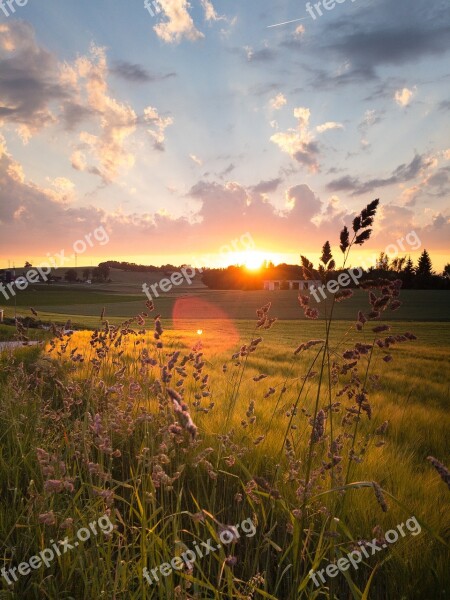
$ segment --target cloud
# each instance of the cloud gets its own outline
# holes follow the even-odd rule
[[[13,21],[9,24],[0,24],[0,126],[7,122],[17,126],[17,131],[24,142],[28,142],[33,135],[49,125],[56,122],[56,117],[51,108],[52,103],[66,99],[69,94],[63,85],[59,81],[59,70],[56,58],[49,52],[39,47],[36,43],[32,27],[28,24],[21,21]]]
[[[251,46],[245,46],[243,50],[244,50],[244,55],[247,61],[253,63],[258,63],[262,62],[264,63],[273,61],[276,57],[276,53],[271,49],[267,47],[262,48],[258,50],[254,50]],[[242,54],[242,51],[239,52]]]
[[[373,127],[377,124],[381,122],[382,118],[381,113],[375,109],[369,109],[365,111],[364,116],[358,126],[358,130],[360,131],[362,135],[366,135],[369,129]]]
[[[219,16],[216,12],[214,7],[211,1],[209,0],[201,0],[201,4],[204,10],[205,14],[205,20],[208,21],[214,21],[225,20],[227,19],[223,16]]]
[[[417,93],[417,88],[409,89],[405,87],[405,88],[396,91],[394,98],[397,104],[402,107],[405,107],[409,105],[413,97]]]
[[[317,158],[319,153],[319,149],[309,128],[310,114],[310,109],[303,107],[294,108],[294,117],[298,119],[298,124],[296,129],[289,129],[286,133],[280,132],[273,135],[270,139],[273,143],[277,144],[282,151],[287,153],[296,161],[308,167],[311,172],[315,172],[319,170]]]
[[[199,31],[195,26],[194,22],[188,11],[189,5],[188,0],[158,0],[163,11],[167,21],[158,24],[153,28],[160,39],[167,43],[178,43],[185,39],[191,41],[195,41],[204,38],[204,34]]]
[[[165,130],[168,126],[172,125],[174,121],[172,117],[161,117],[156,108],[149,106],[144,111],[144,121],[151,127],[147,130],[154,142],[154,148],[164,152]]]
[[[281,93],[278,93],[275,97],[270,100],[270,108],[273,110],[280,110],[283,106],[287,104],[287,100],[285,96]]]
[[[106,183],[112,183],[122,172],[132,168],[135,159],[133,152],[127,148],[127,143],[140,124],[150,124],[149,132],[154,141],[154,147],[160,151],[164,146],[164,129],[173,122],[170,117],[160,117],[156,108],[149,107],[141,119],[129,104],[116,100],[110,92],[108,82],[109,69],[105,49],[92,44],[88,54],[79,56],[73,63],[60,63],[53,54],[37,46],[31,26],[22,22],[0,25],[0,125],[11,124],[25,143],[45,127],[61,123],[68,131],[78,130],[78,143],[73,143],[71,151],[71,162],[74,169],[97,175]],[[120,62],[113,68],[125,78],[137,80],[162,79],[173,75],[152,76],[139,66],[124,62]]]
[[[320,133],[322,133],[329,130],[338,129],[344,129],[344,128],[343,124],[336,122],[325,122],[325,123],[316,127],[316,130]]]
[[[333,192],[342,191],[351,191],[352,196],[362,195],[373,191],[379,188],[406,182],[414,179],[425,172],[428,168],[434,165],[434,160],[423,155],[416,154],[410,163],[401,165],[394,170],[390,177],[382,178],[376,178],[365,181],[362,181],[358,178],[346,176],[328,183],[327,189]]]
[[[166,80],[177,76],[175,72],[171,72],[163,74],[159,74],[151,73],[141,65],[132,63],[125,61],[116,61],[110,71],[113,74],[127,81],[134,83],[151,83]]]
[[[79,80],[85,84],[88,106],[98,117],[100,132],[97,134],[84,130],[78,135],[82,146],[75,149],[81,150],[86,149],[85,155],[89,154],[95,161],[87,167],[89,171],[100,175],[105,183],[109,183],[116,179],[122,169],[130,169],[134,163],[134,154],[127,150],[125,145],[127,140],[136,130],[137,116],[133,109],[127,104],[117,101],[108,94],[107,74],[108,70],[105,49],[92,45],[88,56],[82,56],[76,60],[76,74]]]
[[[203,164],[203,161],[194,154],[190,154],[189,156],[193,162],[200,166],[204,165]]]
[[[250,189],[257,194],[266,194],[271,192],[275,192],[282,183],[282,178],[276,178],[271,180],[261,181]]]
[[[190,190],[188,196],[199,203],[198,209],[188,218],[184,216],[174,217],[166,211],[138,214],[124,214],[121,210],[110,213],[90,206],[78,207],[76,202],[67,203],[67,195],[73,193],[72,183],[61,175],[52,180],[52,189],[43,188],[26,179],[21,166],[8,152],[4,138],[0,137],[0,224],[2,231],[0,238],[0,252],[5,255],[15,248],[15,254],[28,259],[65,249],[67,255],[72,244],[103,223],[111,240],[107,246],[108,257],[119,258],[140,253],[144,242],[147,252],[161,254],[161,247],[167,253],[180,255],[180,262],[186,261],[186,246],[192,253],[205,252],[218,252],[220,247],[248,232],[262,251],[279,251],[282,240],[284,252],[300,253],[317,252],[327,238],[336,246],[342,222],[351,223],[354,213],[340,206],[337,197],[332,197],[326,205],[306,184],[293,185],[284,191],[285,205],[280,211],[263,194],[278,190],[281,184],[279,179],[263,181],[247,187],[235,181],[222,184],[213,182],[199,181]],[[414,214],[407,208],[388,205],[380,213],[375,244],[388,243],[414,228],[425,246],[430,249],[446,247],[450,232],[450,220],[445,214],[437,213],[432,215],[432,221],[420,229],[414,221]]]
[[[72,198],[74,191],[73,183],[65,177],[61,176],[50,181],[52,188],[44,188],[26,179],[22,166],[9,154],[4,138],[0,135],[0,224],[2,231],[0,238],[0,250],[3,255],[13,247],[16,255],[25,247],[28,253],[30,247],[35,255],[38,251],[43,255],[67,244],[67,240],[75,241],[85,234],[92,230],[93,224],[99,225],[104,216],[103,211],[90,207],[74,207],[68,201]]]
[[[391,0],[379,0],[362,7],[354,7],[351,20],[344,13],[336,14],[336,19],[319,21],[323,28],[320,35],[311,40],[310,49],[314,56],[320,56],[320,66],[309,66],[314,75],[312,86],[316,89],[333,88],[356,83],[378,81],[386,72],[385,67],[409,65],[415,66],[424,59],[444,57],[450,49],[446,41],[450,34],[450,26],[448,22],[448,8],[442,3],[431,3],[426,0],[418,0],[412,4],[409,0],[398,0],[393,4]],[[304,53],[305,49],[301,41],[290,40],[290,48],[295,51]],[[346,65],[345,69],[336,69],[336,65]]]

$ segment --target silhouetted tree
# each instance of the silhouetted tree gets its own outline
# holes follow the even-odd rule
[[[424,278],[430,277],[434,274],[430,257],[426,249],[425,248],[419,259],[417,268],[416,269],[416,274],[420,277],[426,277]]]
[[[394,259],[393,260],[391,266],[392,270],[398,273],[402,272],[403,268],[404,265],[406,261],[406,257],[398,257]]]
[[[377,269],[384,271],[388,271],[390,267],[390,263],[388,255],[384,252],[381,252],[377,260],[376,261],[376,269]]]
[[[413,262],[410,256],[409,256],[403,269],[401,275],[402,280],[404,284],[404,287],[411,287],[413,283],[415,276],[415,270]]]

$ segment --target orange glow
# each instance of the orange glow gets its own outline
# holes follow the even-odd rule
[[[265,256],[263,252],[251,251],[246,251],[237,254],[237,262],[244,265],[248,270],[254,271],[259,270],[262,266],[265,260]]]
[[[236,346],[240,339],[239,334],[233,322],[228,315],[223,309],[212,303],[194,296],[178,298],[174,305],[172,313],[174,330],[182,333],[184,339],[189,345],[193,345],[199,342],[200,335],[202,347],[209,352],[218,353],[225,351]],[[212,325],[205,330],[198,325],[205,325],[205,320],[209,320]]]

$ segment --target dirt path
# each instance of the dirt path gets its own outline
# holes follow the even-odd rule
[[[37,345],[40,342],[36,341],[22,342],[16,341],[12,341],[10,342],[0,342],[0,352],[9,350],[12,351],[18,348]]]

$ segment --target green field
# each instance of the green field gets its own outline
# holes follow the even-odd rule
[[[401,310],[387,315],[391,329],[380,337],[414,333],[418,340],[396,341],[388,350],[379,348],[358,357],[352,372],[340,371],[347,362],[343,353],[379,338],[370,322],[358,333],[354,324],[358,307],[368,311],[365,294],[358,290],[352,299],[337,305],[328,334],[325,320],[305,320],[295,292],[225,292],[186,288],[155,302],[166,331],[155,340],[153,315],[131,328],[110,329],[111,325],[145,310],[143,296],[132,293],[129,279],[111,287],[36,286],[17,297],[17,314],[30,316],[29,305],[38,310],[39,318],[64,323],[69,316],[79,327],[102,327],[104,334],[81,331],[55,339],[55,349],[21,348],[15,356],[1,355],[0,388],[1,487],[0,527],[3,544],[3,564],[8,568],[50,546],[52,539],[74,538],[78,528],[106,513],[114,524],[114,532],[95,543],[87,543],[15,583],[13,592],[3,580],[0,598],[22,599],[100,597],[129,600],[247,598],[281,600],[437,600],[447,599],[450,582],[448,569],[450,520],[447,487],[427,459],[431,455],[448,465],[450,324],[448,320],[448,292],[403,291]],[[193,571],[182,570],[150,587],[142,576],[143,567],[153,568],[209,538],[218,544],[221,527],[240,524],[250,518],[256,532],[198,560]],[[308,576],[354,551],[356,540],[371,540],[413,517],[420,523],[420,534],[408,535],[378,554],[316,588]],[[184,391],[183,399],[198,433],[193,439],[186,418],[175,412],[167,392],[168,387]],[[280,318],[269,330],[255,329],[256,309],[271,300],[270,315]],[[355,395],[364,391],[370,404],[355,417]],[[385,513],[376,498],[372,481],[380,485],[389,508]],[[263,339],[248,356],[242,348],[260,335]],[[317,345],[296,355],[293,350],[310,339]],[[12,339],[13,327],[0,327],[0,339]],[[321,410],[326,417],[323,432],[317,424]],[[99,321],[103,306],[110,324]],[[6,316],[14,315],[14,307],[7,305]],[[329,304],[319,307],[329,315]]]
[[[100,286],[60,285],[34,285],[19,293],[7,302],[0,301],[0,308],[4,308],[7,316],[13,316],[16,304],[19,315],[26,315],[30,306],[39,310],[40,318],[62,320],[68,316],[76,322],[92,325],[105,306],[107,318],[129,318],[145,310],[144,302],[148,299],[140,290],[143,274],[115,272],[113,283]],[[164,319],[172,319],[175,314],[178,319],[218,319],[218,309],[222,318],[237,320],[254,319],[257,308],[271,301],[272,313],[281,320],[305,319],[297,301],[298,291],[222,291],[210,290],[197,282],[191,286],[181,286],[154,299],[157,310]],[[384,315],[388,320],[416,321],[449,321],[450,290],[404,290],[401,297],[403,304],[400,310]],[[353,320],[359,308],[369,310],[366,292],[355,289],[353,298],[335,305],[333,316],[338,320]],[[311,304],[318,308],[322,318],[330,312],[331,298],[317,304],[313,298]]]

